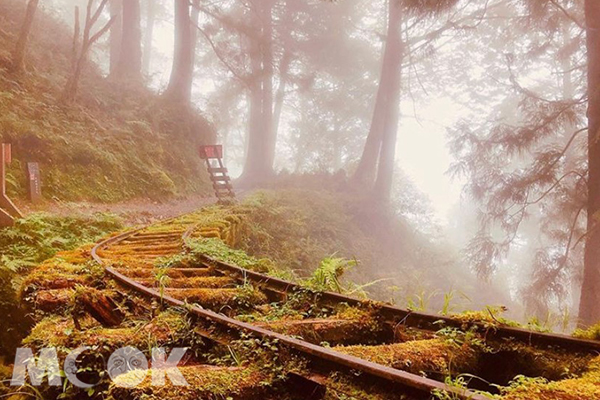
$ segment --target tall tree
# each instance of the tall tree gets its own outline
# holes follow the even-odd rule
[[[295,13],[290,3],[291,0],[284,0],[283,5],[283,15],[281,23],[283,28],[279,36],[282,44],[282,55],[280,58],[278,68],[278,85],[274,96],[273,129],[274,140],[276,144],[280,127],[281,119],[289,76],[289,71],[292,58],[291,52],[292,42],[291,38],[293,19]]]
[[[596,0],[585,0],[585,14],[587,37],[588,75],[588,170],[587,229],[586,245],[584,259],[584,272],[579,313],[580,323],[587,325],[600,321],[600,3]]]
[[[579,1],[552,2],[544,0],[529,0],[518,3],[500,2],[488,15],[487,21],[476,29],[481,38],[469,38],[470,49],[456,53],[458,69],[454,74],[460,82],[469,79],[473,99],[468,104],[473,116],[450,131],[454,138],[450,145],[458,160],[451,170],[469,177],[467,188],[475,201],[481,204],[480,229],[466,249],[467,260],[484,278],[491,278],[499,268],[518,264],[523,299],[528,315],[544,316],[551,312],[566,312],[571,308],[577,309],[583,253],[577,239],[585,233],[583,218],[585,214],[587,164],[583,152],[575,151],[584,147],[582,132],[586,132],[585,109],[585,67],[576,60],[584,59],[583,10]],[[473,73],[458,57],[489,72],[484,77],[470,80]],[[532,72],[540,79],[525,86],[523,82]]]
[[[119,57],[116,68],[114,72],[115,78],[119,80],[125,80],[138,83],[142,81],[142,63],[141,32],[141,12],[139,0],[127,0],[122,2],[122,37]]]
[[[401,35],[403,10],[415,11],[417,15],[436,14],[454,5],[458,0],[447,0],[434,2],[430,0],[388,0],[387,33],[382,61],[381,74],[370,129],[361,159],[352,179],[355,184],[372,188],[375,198],[385,203],[390,200],[394,169],[397,137],[398,131],[402,65],[404,61],[404,46]],[[448,28],[443,26],[438,31],[430,32],[429,36],[434,38]]]
[[[192,31],[192,22],[190,13],[191,7],[189,0],[175,0],[175,11],[174,15],[175,23],[175,39],[173,64],[169,83],[164,95],[172,101],[189,105],[191,98],[191,93],[193,80],[194,60],[194,35]]]
[[[122,0],[110,0],[109,5],[110,17],[115,20],[111,27],[109,36],[110,58],[110,62],[109,71],[110,75],[114,75],[117,69],[121,52],[122,36],[123,23],[122,20]]]
[[[396,146],[398,130],[400,107],[401,73],[403,57],[403,45],[401,37],[402,15],[402,6],[399,1],[389,1],[389,17],[384,63],[387,67],[387,72],[385,66],[380,87],[385,93],[383,97],[383,104],[378,104],[382,109],[382,116],[377,128],[380,139],[379,164],[374,191],[379,200],[385,202],[389,201],[391,193],[395,163]]]
[[[79,10],[77,6],[75,9],[75,16],[76,22],[75,27],[73,57],[72,70],[64,89],[61,98],[62,102],[70,102],[74,100],[77,94],[80,78],[87,62],[89,52],[93,44],[103,36],[110,28],[115,21],[115,18],[111,18],[105,25],[92,34],[92,31],[95,27],[109,0],[102,0],[94,12],[94,0],[88,0],[86,11],[84,30],[81,42],[79,40]]]
[[[36,11],[40,0],[28,0],[25,17],[12,57],[11,71],[16,72],[21,71],[23,68],[27,45],[28,40],[33,23]]]
[[[154,27],[156,19],[156,0],[146,0],[146,22],[144,34],[143,54],[142,65],[143,74],[147,75],[149,74],[152,55],[152,47],[154,32]]]
[[[254,21],[256,31],[260,33],[258,38],[248,38],[251,58],[250,101],[249,129],[248,134],[248,145],[244,170],[241,179],[245,184],[255,184],[265,180],[272,176],[275,152],[274,118],[274,108],[273,77],[274,73],[273,38],[273,8],[276,0],[265,0],[258,3],[254,12],[255,17]]]

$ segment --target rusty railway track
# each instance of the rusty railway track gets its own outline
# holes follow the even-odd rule
[[[108,239],[96,245],[92,250],[93,259],[104,266],[108,274],[122,285],[148,298],[157,299],[171,306],[183,307],[200,320],[228,329],[276,341],[328,370],[354,371],[389,386],[396,393],[405,393],[412,399],[429,399],[434,390],[445,391],[456,399],[483,400],[488,398],[469,390],[449,386],[437,379],[428,378],[337,351],[306,340],[302,340],[276,331],[263,324],[255,324],[244,322],[222,313],[219,305],[209,304],[196,305],[196,299],[186,294],[203,289],[203,277],[222,277],[223,288],[216,288],[226,297],[233,294],[230,281],[248,281],[264,292],[266,297],[274,301],[285,302],[290,294],[306,290],[297,284],[245,269],[205,256],[200,264],[189,268],[173,268],[168,271],[173,280],[165,292],[161,293],[153,280],[152,273],[153,263],[157,258],[180,253],[184,250],[186,240],[192,236],[197,228],[196,223],[180,224],[168,229],[149,231],[144,228],[131,231]],[[473,323],[473,329],[490,341],[513,341],[543,349],[555,349],[592,354],[600,352],[600,342],[581,340],[566,336],[541,333],[507,326],[490,327],[483,324]],[[410,311],[389,305],[376,304],[376,312],[387,326],[396,327],[400,325],[423,332],[434,332],[440,329],[440,325],[459,328],[465,323],[458,319]],[[320,303],[333,305],[342,303],[358,307],[365,306],[368,302],[337,293],[319,292],[314,299]],[[118,264],[121,245],[135,251],[138,257],[133,265]],[[309,377],[299,377],[319,386],[318,371]],[[188,287],[184,282],[198,282],[196,287]],[[168,227],[170,221],[160,223]]]

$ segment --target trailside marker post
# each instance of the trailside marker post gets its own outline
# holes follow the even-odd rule
[[[38,203],[42,199],[41,186],[41,181],[39,164],[36,162],[30,162],[27,164],[28,180],[29,184],[28,186],[28,190],[30,201],[34,203]]]
[[[6,193],[6,166],[12,162],[12,148],[10,144],[3,143],[1,144],[0,155],[1,158],[0,163],[0,227],[13,226],[15,218],[22,218],[22,215],[20,211],[8,197]]]

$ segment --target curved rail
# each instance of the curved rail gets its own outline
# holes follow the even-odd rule
[[[485,332],[488,338],[499,339],[514,339],[533,346],[557,346],[573,350],[600,353],[600,341],[581,339],[566,335],[545,333],[514,327],[502,325],[494,326],[490,331],[490,327],[477,322],[469,324]],[[380,312],[385,318],[397,320],[410,327],[434,327],[438,330],[441,321],[445,326],[458,327],[464,325],[464,321],[449,317],[413,311],[401,308],[384,303],[377,303]],[[209,265],[236,275],[242,276],[247,279],[258,284],[265,285],[273,289],[284,292],[290,292],[304,290],[301,285],[264,274],[245,269],[204,255],[205,262]],[[322,300],[332,303],[346,303],[352,306],[357,306],[365,303],[366,301],[342,294],[324,291],[319,293]],[[184,241],[189,238],[198,225],[194,225],[181,236]]]
[[[133,236],[145,228],[140,228],[108,239],[96,245],[91,252],[94,260],[104,266],[109,275],[123,285],[145,296],[157,299],[175,307],[184,307],[192,314],[206,321],[231,329],[253,334],[259,337],[274,340],[306,356],[367,374],[418,392],[429,395],[434,390],[445,390],[457,399],[486,400],[485,396],[463,389],[448,386],[438,381],[348,355],[314,344],[228,317],[224,315],[195,305],[191,306],[185,302],[146,286],[108,266],[97,252],[119,243]],[[510,339],[519,341],[531,346],[548,346],[586,352],[600,352],[600,342],[577,339],[573,337],[536,332],[514,327],[502,326],[491,327],[476,323],[472,324],[489,339]],[[464,322],[453,318],[411,311],[381,303],[376,303],[377,311],[386,321],[403,324],[412,327],[435,331],[439,330],[439,321],[443,322],[446,326],[460,327]],[[203,255],[203,264],[230,275],[256,283],[260,287],[284,294],[305,289],[297,284],[252,271],[211,258]],[[320,300],[330,304],[345,303],[351,306],[359,306],[369,302],[341,294],[330,292],[319,292]],[[181,238],[184,244],[198,226],[194,224],[184,232]]]
[[[333,350],[258,327],[197,306],[188,304],[165,294],[162,295],[157,291],[147,287],[124,275],[112,268],[107,266],[98,254],[99,250],[127,239],[142,229],[141,228],[108,239],[99,243],[92,249],[91,254],[94,260],[105,267],[108,274],[117,281],[125,286],[151,298],[160,299],[167,304],[178,307],[183,307],[196,316],[217,324],[230,328],[243,331],[257,335],[258,337],[276,340],[280,343],[307,355],[371,375],[418,391],[428,395],[435,390],[443,390],[462,400],[484,400],[488,398],[470,391],[448,386],[438,381],[416,375],[400,370],[378,364],[356,357],[340,353]],[[285,281],[260,275],[266,278],[265,282],[277,282],[280,287]],[[252,275],[253,279],[257,278],[252,271],[246,271]],[[242,270],[237,267],[228,266],[235,270]],[[296,285],[285,283],[291,287]]]
[[[476,327],[478,331],[486,333],[486,337],[492,339],[513,339],[531,346],[554,346],[578,351],[591,352],[600,352],[600,341],[580,339],[565,335],[544,333],[520,328],[502,325],[490,327],[473,321],[470,326]],[[439,325],[454,327],[460,327],[466,322],[454,318],[408,310],[383,303],[376,303],[380,314],[389,320],[401,321],[406,326],[419,328],[439,330]],[[283,292],[290,292],[303,290],[302,286],[294,283],[249,270],[214,259],[207,256],[203,256],[207,265],[237,275],[256,283]],[[329,303],[346,303],[351,306],[358,306],[370,302],[342,294],[331,292],[319,292],[320,299]]]

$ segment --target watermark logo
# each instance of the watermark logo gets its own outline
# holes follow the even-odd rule
[[[165,348],[156,348],[152,349],[151,365],[143,353],[136,348],[128,346],[119,349],[112,353],[108,360],[106,367],[109,376],[115,385],[127,388],[134,388],[141,384],[151,372],[151,386],[165,386],[167,377],[174,386],[189,386],[178,367],[187,350],[186,348],[175,348],[167,355]],[[30,348],[21,348],[17,349],[11,382],[11,386],[21,386],[25,384],[28,376],[32,386],[41,386],[46,377],[49,386],[61,386],[63,382],[63,376],[76,387],[84,389],[93,388],[93,384],[82,382],[77,375],[79,371],[78,359],[81,354],[92,349],[88,347],[80,347],[70,352],[65,359],[62,372],[60,368],[60,363],[56,348],[47,348],[41,349],[37,358]],[[127,374],[127,379],[121,378]]]

